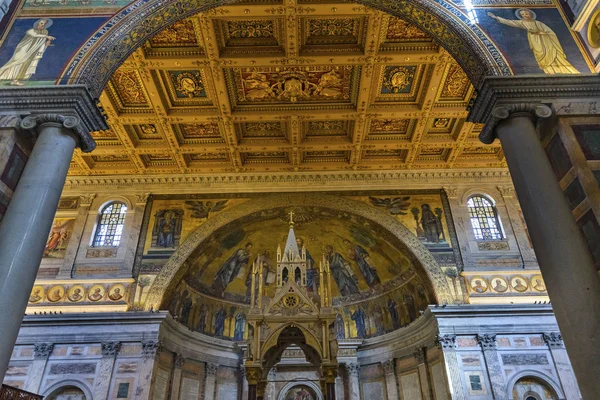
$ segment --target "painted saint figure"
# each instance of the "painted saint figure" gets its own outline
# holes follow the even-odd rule
[[[182,225],[182,220],[183,210],[162,210],[157,212],[155,216],[156,220],[153,233],[156,237],[156,246],[164,248],[175,248],[178,243],[176,239],[180,236]]]
[[[221,306],[221,307],[217,312],[215,315],[215,328],[214,332],[216,337],[223,337],[224,333],[224,328],[226,316],[226,312],[223,306]]]
[[[245,332],[246,317],[244,313],[240,311],[235,317],[235,325],[234,336],[233,340],[238,341],[239,341],[243,340],[244,330]]]
[[[41,59],[49,45],[57,38],[48,35],[48,30],[52,25],[52,20],[49,18],[38,19],[33,25],[33,28],[28,30],[17,46],[10,60],[0,68],[0,80],[9,81],[11,85],[19,86],[23,86],[23,80],[27,80],[34,74]]]
[[[196,326],[195,330],[198,332],[205,333],[207,314],[207,308],[206,304],[202,304],[200,308],[200,312]]]
[[[376,268],[373,266],[372,261],[368,253],[362,246],[358,245],[354,245],[348,240],[344,239],[344,244],[348,247],[348,251],[349,257],[355,261],[359,268],[368,285],[371,287],[380,283]]]
[[[521,8],[514,13],[519,20],[510,20],[497,16],[489,11],[487,15],[504,25],[521,29],[526,30],[530,48],[540,68],[547,74],[577,74],[579,73],[571,64],[567,59],[564,51],[557,36],[552,29],[545,24],[536,20],[536,15],[532,10]]]
[[[253,246],[249,241],[244,248],[241,248],[235,251],[231,257],[223,264],[215,276],[212,285],[212,289],[218,292],[223,292],[238,274],[243,266],[247,266],[250,255],[250,252]]]
[[[357,337],[361,338],[365,338],[366,336],[365,315],[364,311],[359,307],[351,316],[351,319],[356,322],[355,323],[357,332]]]
[[[342,296],[347,296],[353,294],[359,293],[357,282],[358,279],[351,269],[349,262],[342,257],[339,253],[334,251],[334,248],[330,245],[326,245],[326,257],[328,262],[329,262],[331,274],[336,282]]]

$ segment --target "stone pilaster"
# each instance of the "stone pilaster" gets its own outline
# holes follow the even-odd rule
[[[138,377],[139,375],[138,385],[135,391],[135,395],[134,399],[144,400],[149,398],[151,385],[153,380],[153,372],[156,358],[160,353],[161,349],[161,345],[159,341],[152,340],[142,341],[142,360],[139,368]]]
[[[413,352],[413,356],[417,362],[419,379],[421,387],[421,391],[423,394],[431,392],[431,388],[429,382],[430,382],[428,368],[427,364],[426,355],[424,348],[419,348]]]
[[[135,260],[135,256],[138,245],[145,208],[150,194],[146,193],[144,194],[135,194],[136,199],[134,211],[129,232],[123,266],[121,273],[124,276],[131,277]]]
[[[38,393],[41,386],[42,381],[47,364],[48,359],[52,353],[55,344],[49,343],[38,343],[34,345],[34,360],[29,371],[29,374],[25,385],[24,390],[34,393]]]
[[[572,370],[568,355],[564,347],[561,334],[557,332],[552,332],[548,333],[544,333],[543,338],[549,348],[553,360],[556,367],[561,385],[563,389],[566,400],[577,400],[581,399],[581,396],[573,370]]]
[[[98,371],[94,385],[93,392],[93,397],[101,399],[108,398],[110,385],[112,380],[112,376],[116,359],[117,356],[121,348],[121,342],[102,342],[101,345],[102,357],[98,367]]]
[[[346,363],[345,367],[348,380],[348,400],[360,400],[359,372],[359,365],[355,363]]]
[[[180,354],[174,354],[174,368],[172,376],[171,393],[170,399],[178,400],[180,395],[182,376],[182,370],[185,364],[185,358]]]
[[[446,374],[448,378],[449,390],[453,399],[460,399],[465,398],[462,381],[462,372],[459,366],[458,360],[458,356],[456,352],[456,335],[444,335],[438,336],[437,340],[443,352],[444,357]]]
[[[219,365],[215,363],[206,363],[206,374],[205,385],[204,400],[215,400],[216,382],[216,377],[218,370]]]
[[[80,196],[79,201],[78,215],[75,220],[71,236],[66,251],[65,257],[62,265],[56,278],[65,279],[71,278],[74,264],[79,248],[84,229],[88,218],[91,205],[97,194],[91,193],[93,194],[84,195]]]
[[[395,366],[395,359],[390,359],[382,362],[382,366],[385,374],[387,397],[389,399],[398,399],[398,387]]]
[[[276,371],[277,373],[276,367],[274,367],[269,370],[269,372],[267,376],[267,385],[266,389],[265,400],[275,400],[275,387]]]
[[[496,334],[483,334],[477,336],[478,343],[480,344],[484,357],[485,362],[492,387],[492,392],[495,400],[509,400],[506,391],[506,385],[497,350]]]

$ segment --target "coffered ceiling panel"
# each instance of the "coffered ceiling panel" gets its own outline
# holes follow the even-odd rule
[[[158,33],[130,56],[111,78],[100,100],[108,117],[109,131],[92,133],[99,146],[90,155],[76,151],[70,172],[74,175],[162,173],[166,174],[340,170],[506,167],[500,145],[482,146],[476,137],[483,127],[465,122],[467,107],[474,94],[473,87],[459,65],[435,41],[416,26],[369,8],[348,2],[291,0],[284,2],[248,0],[201,13],[181,21]]]

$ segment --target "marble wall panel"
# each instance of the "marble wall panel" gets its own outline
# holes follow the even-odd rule
[[[404,374],[400,376],[400,382],[402,393],[402,397],[405,399],[411,399],[418,400],[423,398],[421,392],[421,387],[419,379],[419,375],[417,371],[408,374]]]

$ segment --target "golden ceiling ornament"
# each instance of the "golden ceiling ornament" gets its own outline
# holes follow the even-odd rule
[[[175,85],[176,90],[186,96],[190,98],[203,96],[205,94],[205,90],[203,85],[202,78],[199,72],[191,73],[193,72],[181,72],[175,76],[171,75]]]
[[[157,133],[157,129],[155,125],[151,124],[142,124],[140,125],[140,129],[144,135],[156,135]]]
[[[274,24],[272,20],[262,19],[264,20],[243,20],[239,21],[233,20],[227,22],[227,35],[231,38],[267,38],[275,36],[274,28]]]
[[[448,127],[450,120],[451,119],[445,118],[436,118],[435,120],[434,118],[433,126],[436,128],[444,128]]]
[[[192,20],[182,20],[176,22],[172,25],[164,29],[154,36],[149,42],[154,46],[192,46],[197,44],[197,40]]]
[[[388,70],[384,78],[383,85],[392,92],[397,93],[409,87],[412,83],[414,76],[414,71],[408,68],[403,66],[399,66]]]
[[[469,86],[470,82],[467,76],[462,69],[458,64],[453,64],[450,68],[446,81],[442,91],[441,97],[462,97]]]
[[[351,18],[333,18],[331,19],[312,19],[308,21],[308,33],[312,36],[349,36],[355,33],[356,20]]]
[[[409,121],[408,119],[374,119],[371,121],[370,128],[371,132],[375,132],[379,133],[384,132],[384,133],[391,132],[404,132],[408,129]]]
[[[386,39],[399,40],[414,40],[419,39],[426,40],[431,38],[429,36],[414,25],[395,17],[389,17],[388,28],[386,35]]]
[[[113,75],[112,80],[122,101],[126,105],[145,105],[148,104],[144,95],[141,81],[137,71],[133,70],[129,71],[117,70]]]

